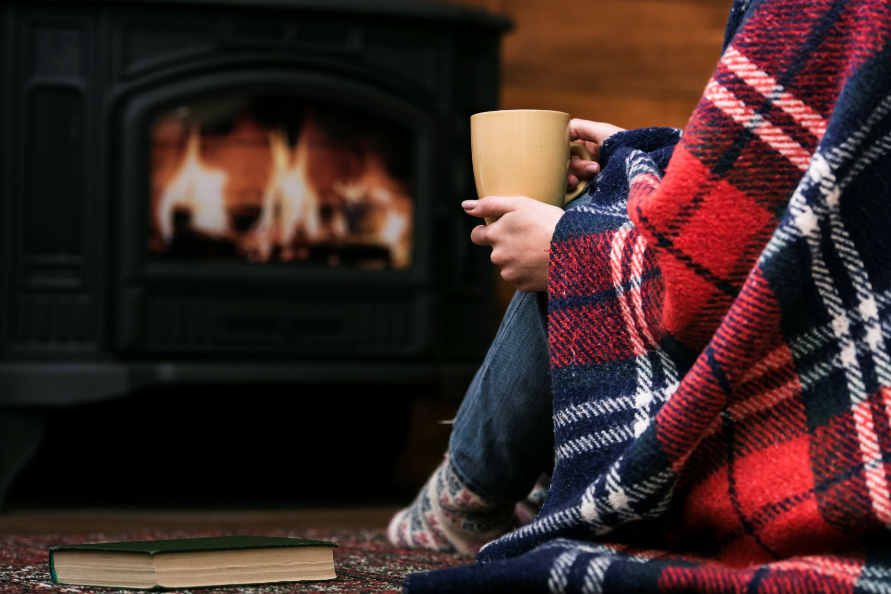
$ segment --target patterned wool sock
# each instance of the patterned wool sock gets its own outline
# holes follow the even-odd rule
[[[531,523],[541,509],[550,486],[550,475],[546,474],[542,474],[527,497],[516,504],[514,512],[518,526],[524,526]]]
[[[388,539],[393,545],[409,548],[469,554],[475,553],[488,542],[512,530],[518,525],[514,516],[515,504],[488,500],[470,490],[460,480],[446,457],[421,490],[412,505],[396,514],[388,526]]]

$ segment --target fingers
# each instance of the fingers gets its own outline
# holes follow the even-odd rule
[[[585,146],[591,154],[592,160],[582,159],[574,155],[570,158],[569,177],[568,185],[572,187],[577,184],[578,180],[589,179],[600,173],[601,167],[598,162],[600,150],[600,146],[606,138],[623,129],[610,124],[579,119],[572,119],[570,123],[570,137],[575,142],[579,142]]]
[[[589,152],[591,156],[590,160],[595,162],[599,160],[600,146],[595,142],[579,139],[573,139],[571,143],[583,146]],[[573,150],[571,156],[581,159],[585,159],[582,155]]]
[[[491,245],[491,240],[489,237],[490,228],[484,225],[479,225],[474,228],[471,233],[471,242],[477,245]]]
[[[585,140],[576,138],[571,141],[584,145],[587,150],[591,153],[593,159],[596,160],[600,149],[599,145],[595,142]]]
[[[600,164],[595,161],[584,160],[574,156],[570,160],[569,172],[571,176],[581,179],[587,179],[595,176],[600,172],[601,168]]]
[[[607,138],[617,132],[623,131],[624,129],[607,123],[590,121],[581,119],[572,119],[570,122],[570,136],[571,140],[584,140],[594,142],[600,145]]]
[[[523,202],[531,199],[519,196],[508,197],[500,196],[489,196],[479,200],[470,200],[462,202],[462,208],[469,214],[476,217],[500,217],[521,207]]]

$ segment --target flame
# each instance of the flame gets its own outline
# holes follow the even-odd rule
[[[310,113],[304,118],[295,147],[291,148],[286,131],[280,127],[270,129],[258,123],[248,112],[233,118],[229,133],[200,136],[199,127],[173,115],[155,124],[153,162],[153,200],[157,229],[150,245],[155,252],[177,256],[174,238],[181,230],[173,226],[174,213],[183,209],[190,213],[189,228],[202,236],[188,243],[191,257],[200,252],[205,241],[214,246],[214,253],[257,262],[311,260],[336,265],[344,253],[358,266],[403,268],[411,265],[413,201],[404,184],[389,174],[383,154],[374,149],[361,150],[342,144],[319,127]],[[180,140],[188,129],[184,152]]]
[[[194,230],[213,235],[222,235],[228,232],[229,222],[225,206],[224,190],[228,176],[225,171],[210,168],[202,164],[200,153],[200,133],[194,125],[190,130],[184,159],[181,167],[166,188],[161,198],[157,211],[157,222],[164,242],[169,244],[173,237],[172,219],[175,209],[181,208],[190,212],[190,224]]]
[[[308,182],[306,170],[308,135],[301,134],[292,159],[286,132],[281,129],[269,133],[269,144],[272,156],[272,172],[264,193],[262,213],[253,231],[257,252],[254,259],[268,262],[275,246],[282,246],[282,260],[292,260],[294,256],[290,247],[299,233],[309,243],[316,243],[321,236],[320,208],[318,195]]]
[[[409,212],[406,212],[405,206],[407,202],[403,197],[397,197],[384,188],[376,188],[372,195],[376,201],[386,209],[386,214],[377,234],[378,241],[389,247],[394,267],[401,268],[408,266],[410,262],[411,245],[410,240],[411,221]]]
[[[365,166],[360,177],[349,182],[335,182],[333,188],[341,197],[347,206],[365,205],[371,209],[369,230],[366,234],[368,240],[388,247],[394,268],[402,268],[410,265],[411,245],[411,199],[398,185],[393,183],[379,155],[370,152],[366,157]]]

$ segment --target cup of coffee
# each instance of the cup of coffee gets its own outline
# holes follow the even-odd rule
[[[503,110],[474,114],[470,119],[473,169],[478,197],[492,196],[526,196],[554,206],[562,207],[580,194],[588,182],[583,180],[574,191],[566,193],[566,184],[571,152],[588,161],[592,156],[582,144],[570,142],[570,117],[568,113],[546,110]],[[487,217],[485,222],[490,223],[495,219]]]

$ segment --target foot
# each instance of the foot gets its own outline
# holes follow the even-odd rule
[[[527,497],[516,504],[514,512],[518,526],[524,526],[531,523],[541,509],[550,486],[550,476],[547,474],[542,474]]]
[[[388,526],[388,539],[393,545],[401,547],[468,554],[474,554],[486,543],[514,529],[517,525],[514,513],[515,503],[488,500],[472,491],[462,483],[446,457],[424,486],[411,506],[397,513]]]

